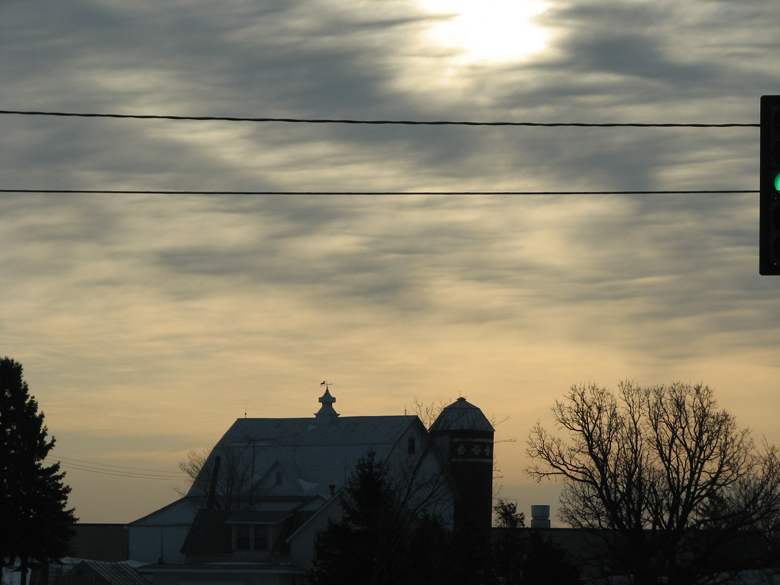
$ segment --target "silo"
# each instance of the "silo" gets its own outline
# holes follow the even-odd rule
[[[435,440],[447,460],[449,472],[457,492],[454,510],[454,530],[471,535],[485,546],[489,546],[492,521],[492,492],[494,429],[481,410],[461,397],[457,401],[443,409],[439,416],[430,428],[431,437]]]

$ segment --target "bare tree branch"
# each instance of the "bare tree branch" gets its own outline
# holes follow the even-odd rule
[[[611,556],[613,571],[620,570],[633,574],[636,583],[696,584],[705,582],[718,567],[726,566],[723,547],[746,542],[747,531],[760,532],[768,544],[777,534],[780,515],[780,459],[776,448],[765,443],[761,452],[755,447],[748,429],[739,429],[734,416],[718,407],[714,394],[707,386],[677,383],[645,389],[629,381],[620,383],[616,394],[595,384],[575,386],[552,409],[557,426],[566,436],[553,436],[538,423],[530,433],[527,452],[537,463],[526,470],[533,478],[565,481],[560,510],[561,518],[576,528],[598,529],[605,549]]]

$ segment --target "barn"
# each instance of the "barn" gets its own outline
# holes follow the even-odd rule
[[[129,524],[130,558],[149,563],[138,570],[156,585],[204,585],[208,583],[258,585],[292,582],[310,567],[317,533],[325,529],[328,518],[339,519],[341,512],[339,495],[360,459],[372,452],[382,461],[398,485],[405,485],[412,497],[452,528],[472,534],[475,541],[488,542],[490,537],[492,494],[493,428],[480,409],[461,398],[444,409],[428,431],[416,415],[341,417],[334,407],[336,399],[327,388],[319,400],[320,408],[312,418],[244,418],[236,420],[214,447],[186,497]]]

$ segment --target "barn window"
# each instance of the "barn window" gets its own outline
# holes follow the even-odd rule
[[[414,437],[409,437],[407,440],[407,450],[408,454],[414,454],[416,450],[416,446],[415,439]]]
[[[236,525],[236,550],[251,550],[251,525],[241,524]]]
[[[270,549],[270,526],[266,524],[238,524],[233,527],[234,533],[234,550],[256,550],[261,551]]]
[[[269,526],[267,525],[254,525],[254,537],[253,550],[268,550],[269,546],[268,530]]]

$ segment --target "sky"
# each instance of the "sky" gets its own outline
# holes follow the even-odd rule
[[[43,412],[72,492],[69,500],[82,522],[129,522],[177,499],[178,464],[189,451],[212,447],[237,417],[311,417],[326,379],[342,416],[403,414],[422,404],[466,398],[497,422],[497,485],[529,515],[531,504],[556,504],[559,485],[534,485],[525,472],[527,435],[536,421],[554,430],[551,407],[574,384],[703,382],[757,439],[780,443],[780,278],[758,275],[758,195],[716,192],[758,189],[758,128],[574,128],[302,124],[69,118],[0,115],[0,184],[2,189],[338,192],[423,192],[427,195],[263,196],[0,193],[0,354],[21,362],[29,385]],[[661,0],[517,1],[391,0],[57,1],[3,0],[0,6],[0,110],[200,116],[615,123],[758,123],[760,95],[780,93],[780,4],[773,0]],[[606,195],[435,195],[455,191],[626,191],[713,190],[702,194]]]

